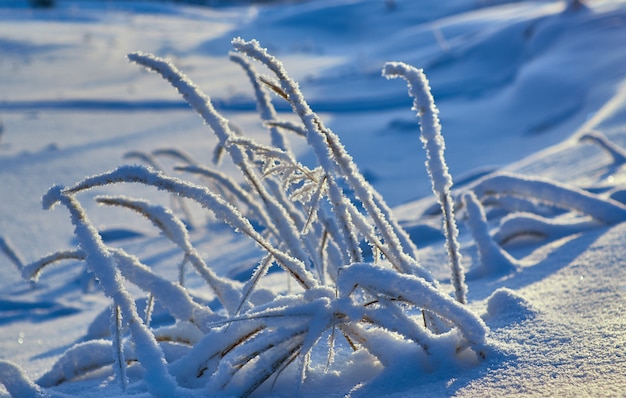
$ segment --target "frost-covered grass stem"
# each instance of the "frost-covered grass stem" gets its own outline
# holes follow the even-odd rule
[[[461,261],[460,246],[458,242],[458,230],[454,216],[454,201],[451,195],[452,180],[444,157],[445,143],[441,131],[441,127],[438,117],[438,110],[434,102],[428,80],[422,70],[403,63],[391,62],[384,65],[383,75],[388,78],[396,78],[401,77],[407,81],[409,88],[409,94],[414,98],[413,107],[419,117],[421,130],[421,140],[426,151],[427,159],[426,163],[428,172],[431,179],[433,191],[438,199],[443,213],[444,231],[446,238],[446,243],[452,274],[451,278],[455,291],[456,300],[462,303],[466,303],[467,287],[464,280],[464,271]]]

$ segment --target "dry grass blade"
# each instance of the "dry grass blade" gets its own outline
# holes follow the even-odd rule
[[[42,270],[48,265],[65,260],[85,260],[85,253],[81,250],[65,250],[63,251],[59,251],[46,256],[34,262],[24,266],[22,269],[22,278],[36,282],[38,279]]]
[[[269,88],[275,93],[287,101],[289,101],[289,97],[287,93],[280,87],[279,83],[278,83],[272,79],[266,76],[260,76],[259,75],[258,80],[264,84]]]

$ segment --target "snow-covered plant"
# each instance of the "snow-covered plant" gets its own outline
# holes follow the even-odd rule
[[[498,275],[507,274],[518,269],[518,261],[496,244],[490,234],[486,216],[483,207],[476,197],[474,193],[470,191],[463,196],[463,200],[465,205],[467,216],[467,225],[473,237],[478,250],[479,264],[468,273],[468,277],[477,277],[487,275]]]
[[[626,220],[626,206],[613,200],[600,197],[582,189],[544,178],[517,175],[503,172],[494,174],[484,178],[471,188],[478,198],[506,196],[510,195],[520,197],[531,198],[537,201],[593,218],[597,222],[608,225],[613,225]]]
[[[507,274],[518,270],[524,262],[513,257],[500,246],[521,237],[546,240],[552,240],[560,238],[604,225],[613,225],[626,220],[626,206],[617,201],[594,194],[582,189],[548,179],[500,172],[496,172],[477,181],[462,196],[461,206],[465,209],[467,225],[474,239],[477,251],[479,263],[468,273],[468,277],[474,278],[482,276]],[[599,144],[617,157],[620,150],[601,136],[594,134],[587,138]],[[490,229],[485,206],[497,209],[491,212],[492,218],[499,218],[499,223],[492,236]]]
[[[588,142],[593,143],[597,145],[609,154],[613,160],[613,163],[617,165],[623,165],[626,161],[626,151],[614,143],[609,140],[606,136],[599,132],[594,131],[590,131],[582,134],[579,138],[579,142]]]
[[[407,81],[409,88],[409,93],[414,99],[413,110],[417,111],[420,120],[421,130],[421,138],[427,157],[426,165],[432,184],[432,189],[440,204],[443,215],[443,228],[446,238],[446,245],[452,273],[451,279],[455,290],[456,299],[461,303],[466,303],[467,288],[464,281],[464,271],[461,261],[460,246],[458,242],[458,229],[456,225],[454,214],[454,202],[450,190],[452,186],[452,178],[448,170],[444,155],[445,142],[441,132],[441,127],[438,117],[438,110],[435,105],[427,79],[423,71],[406,64],[394,62],[388,63],[384,66],[383,74],[388,78],[402,77]]]
[[[69,211],[79,247],[60,251],[26,266],[18,260],[25,279],[37,279],[46,266],[60,260],[72,259],[84,262],[111,301],[109,320],[111,340],[92,339],[70,348],[36,384],[24,379],[7,380],[17,372],[12,364],[0,363],[0,382],[33,395],[81,377],[91,370],[111,366],[122,391],[146,391],[157,397],[227,394],[246,397],[259,389],[267,380],[288,373],[299,389],[312,370],[330,369],[338,346],[366,353],[368,360],[380,367],[392,366],[397,359],[393,353],[409,347],[426,369],[432,369],[443,356],[454,356],[463,351],[483,358],[487,351],[485,323],[463,304],[466,299],[450,190],[451,181],[443,156],[443,142],[427,80],[413,68],[390,63],[385,70],[387,76],[403,76],[409,81],[422,124],[422,138],[427,151],[434,190],[442,206],[457,300],[450,298],[417,259],[417,250],[380,195],[365,180],[337,136],[307,104],[296,82],[290,78],[281,63],[255,41],[234,40],[231,59],[243,67],[253,86],[262,122],[270,131],[272,145],[264,145],[240,134],[213,106],[210,99],[169,61],[144,53],[129,54],[129,59],[162,76],[178,91],[216,135],[218,143],[215,159],[228,155],[246,180],[243,185],[175,150],[162,150],[149,154],[136,152],[129,155],[156,166],[155,156],[169,155],[184,163],[175,169],[207,178],[210,182],[202,186],[148,166],[126,166],[84,179],[69,187],[55,186],[42,198],[45,209],[60,204]],[[218,274],[208,265],[190,239],[187,227],[171,209],[144,200],[117,196],[97,196],[99,204],[122,207],[146,218],[170,241],[180,249],[183,259],[172,267],[190,265],[217,297],[217,304],[205,304],[193,299],[180,277],[174,281],[163,278],[126,250],[106,244],[90,220],[78,197],[85,191],[120,183],[140,184],[195,202],[257,244],[263,251],[249,280],[240,282]],[[299,286],[288,293],[262,290],[260,282],[275,263]],[[290,132],[305,138],[319,161],[313,169],[298,162],[284,134]],[[300,123],[278,120],[268,90],[290,104]],[[158,329],[150,326],[151,309],[159,304],[176,322]],[[143,315],[126,287],[129,282],[150,295]],[[274,77],[259,75],[250,61],[259,61]],[[139,379],[130,368],[139,365],[144,370]]]

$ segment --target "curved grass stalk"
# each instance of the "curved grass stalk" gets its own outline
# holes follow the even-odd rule
[[[194,185],[178,179],[170,177],[141,166],[122,166],[115,170],[85,179],[76,185],[65,190],[66,194],[73,194],[93,187],[123,182],[134,182],[152,186],[168,192],[175,192],[182,196],[192,199],[212,212],[219,218],[237,230],[253,239],[277,260],[278,264],[282,267],[306,290],[317,286],[317,282],[305,267],[303,262],[276,248],[272,245],[257,232],[247,219],[242,216],[234,207],[204,187]]]
[[[247,42],[240,38],[233,39],[233,45],[236,50],[243,53],[267,66],[278,78],[281,91],[303,123],[306,131],[306,139],[313,149],[320,164],[327,174],[334,176],[339,175],[346,179],[365,208],[382,235],[385,242],[389,245],[394,256],[399,257],[408,256],[395,231],[401,229],[398,224],[396,229],[389,223],[392,218],[387,219],[374,199],[371,187],[358,171],[351,157],[340,143],[338,137],[328,129],[324,125],[317,115],[313,112],[305,100],[298,86],[288,75],[282,64],[274,57],[267,53],[255,39]],[[411,264],[410,269],[404,269],[403,272],[414,273],[415,267],[419,267],[416,260],[401,262],[405,264]],[[347,219],[349,215],[336,213],[337,217]],[[343,210],[334,208],[338,213]],[[431,282],[435,278],[430,278]]]
[[[420,120],[421,132],[420,137],[427,155],[427,168],[432,184],[433,191],[437,197],[443,213],[444,231],[446,238],[446,245],[452,274],[451,278],[455,291],[455,296],[458,302],[465,304],[467,300],[467,287],[464,280],[464,272],[461,260],[460,247],[458,240],[459,233],[454,216],[454,201],[451,194],[452,179],[449,173],[444,154],[445,145],[438,117],[438,110],[435,105],[427,79],[423,71],[403,63],[386,63],[383,70],[383,75],[388,78],[396,78],[401,77],[407,81],[409,88],[409,93],[414,99],[413,108],[418,114]]]
[[[145,378],[148,389],[153,395],[161,397],[170,397],[175,395],[177,390],[175,381],[167,372],[164,355],[153,336],[142,321],[138,314],[133,300],[121,283],[121,276],[112,257],[111,253],[103,243],[97,231],[91,224],[79,203],[73,197],[63,193],[63,187],[56,186],[50,189],[43,199],[44,208],[49,208],[58,202],[64,205],[69,211],[75,228],[75,232],[86,255],[86,261],[90,269],[98,279],[106,295],[112,299],[115,306],[119,306],[123,318],[127,319],[133,339],[137,348],[137,356],[149,376]],[[117,358],[120,362],[124,359]]]
[[[43,269],[47,266],[54,263],[65,260],[85,260],[85,253],[81,250],[64,250],[55,252],[27,265],[22,268],[22,278],[33,282],[37,282]]]
[[[610,155],[612,159],[614,164],[620,165],[626,163],[626,151],[614,143],[610,141],[607,137],[599,132],[594,131],[590,131],[583,134],[579,137],[579,141],[584,142],[586,141],[592,143],[596,144]]]
[[[231,53],[230,56],[230,60],[240,65],[244,70],[248,76],[256,97],[257,106],[261,119],[265,122],[275,120],[277,116],[277,114],[271,102],[270,96],[268,94],[259,83],[259,76],[255,69],[250,62],[239,54]],[[275,126],[270,126],[270,133],[272,146],[281,150],[288,152],[290,152],[287,142],[279,129]]]
[[[153,273],[151,269],[140,262],[138,258],[127,253],[121,249],[112,249],[112,252],[115,257],[116,263],[123,277],[141,289],[146,292],[150,292],[152,296],[161,303],[174,318],[181,321],[187,321],[195,325],[202,331],[207,332],[209,327],[205,326],[221,318],[208,307],[196,303],[184,288]]]
[[[244,151],[236,145],[227,145],[229,139],[236,137],[229,124],[228,120],[216,111],[208,96],[204,93],[180,71],[173,65],[164,59],[138,52],[127,55],[130,60],[148,69],[158,73],[165,79],[171,83],[190,105],[212,129],[218,139],[220,145],[228,151],[235,165],[239,167],[242,173],[259,195],[271,219],[280,233],[281,239],[285,242],[291,254],[302,261],[308,261],[308,255],[299,238],[298,232],[285,208],[273,197],[266,190]]]
[[[66,351],[61,356],[55,363],[52,368],[37,380],[37,383],[43,387],[53,387],[70,381],[92,371],[108,366],[113,365],[114,359],[111,354],[113,347],[112,342],[108,340],[92,340],[85,342],[79,343]]]
[[[196,270],[206,281],[213,290],[224,307],[229,313],[233,313],[237,304],[241,298],[239,291],[234,285],[233,281],[227,280],[219,276],[210,268],[207,265],[197,251],[192,245],[188,234],[183,223],[167,209],[161,206],[153,205],[143,200],[115,197],[100,197],[96,199],[99,203],[123,207],[134,211],[147,218],[154,225],[162,231],[166,237],[183,250],[186,259],[193,265]]]
[[[614,225],[620,222],[626,221],[626,206],[616,201],[609,199],[605,199],[581,189],[543,178],[517,175],[509,173],[500,173],[480,180],[472,189],[479,198],[490,195],[511,194],[521,196],[532,197],[562,208],[576,211],[590,216],[600,222],[607,225]]]
[[[385,269],[368,264],[354,264],[343,269],[339,276],[337,283],[340,297],[348,297],[357,286],[369,291],[376,296],[382,295],[390,299],[404,301],[435,314],[453,323],[458,329],[468,344],[477,352],[484,348],[487,328],[482,320],[457,301],[453,300],[422,279],[411,275],[400,274],[391,270]]]

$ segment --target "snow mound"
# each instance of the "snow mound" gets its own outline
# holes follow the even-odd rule
[[[487,312],[483,317],[484,320],[493,323],[497,321],[507,321],[507,323],[516,323],[531,319],[537,315],[538,311],[533,307],[531,303],[514,291],[508,288],[499,288],[491,294],[487,300]]]

